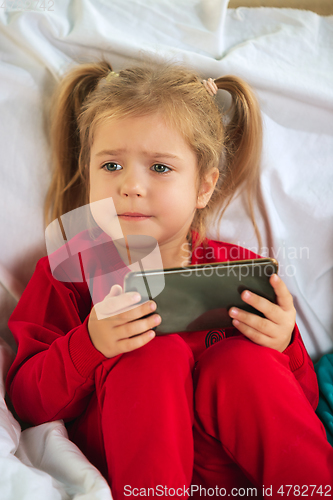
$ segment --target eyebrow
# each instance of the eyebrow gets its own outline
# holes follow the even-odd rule
[[[155,152],[151,153],[147,152],[143,152],[144,156],[159,157],[168,158],[181,159],[177,156],[169,153],[161,152]],[[107,155],[115,155],[117,154],[126,152],[126,150],[124,149],[118,149],[116,150],[103,150],[96,154],[95,156],[97,157]]]

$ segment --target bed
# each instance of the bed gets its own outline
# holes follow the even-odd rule
[[[242,245],[264,255],[275,257],[280,263],[280,273],[294,297],[298,324],[308,350],[314,362],[333,350],[333,234],[332,227],[333,205],[333,9],[330,2],[273,1],[251,2],[247,1],[231,0],[229,9],[227,0],[41,0],[26,7],[26,2],[4,2],[0,7],[0,134],[1,204],[0,305],[0,495],[1,500],[111,499],[111,491],[101,475],[69,440],[62,420],[23,430],[5,402],[4,378],[15,354],[15,343],[7,326],[8,319],[33,272],[38,259],[46,254],[42,213],[43,201],[50,178],[50,153],[47,133],[49,96],[69,65],[105,57],[116,71],[141,57],[143,52],[156,59],[165,58],[189,64],[206,78],[232,74],[242,77],[254,88],[262,110],[264,133],[261,181],[262,211],[257,214],[263,243],[260,249],[240,194],[235,198],[218,227],[212,223],[208,228],[208,237],[217,238],[219,229],[221,239]],[[219,96],[223,106],[228,100],[222,91]]]

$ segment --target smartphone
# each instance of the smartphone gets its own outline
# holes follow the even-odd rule
[[[271,258],[256,259],[203,264],[174,268],[149,270],[129,273],[125,276],[124,285],[124,292],[135,291],[140,292],[141,300],[139,304],[151,300],[156,301],[157,307],[153,314],[158,313],[162,319],[161,323],[154,328],[156,335],[160,335],[188,331],[196,331],[232,327],[232,320],[228,314],[228,310],[233,306],[264,317],[262,313],[242,301],[240,295],[246,289],[275,303],[276,297],[274,290],[268,281],[271,275],[278,272],[278,262]]]

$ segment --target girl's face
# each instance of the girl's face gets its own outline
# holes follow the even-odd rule
[[[195,154],[178,131],[170,127],[163,119],[161,113],[147,116],[114,119],[98,127],[91,150],[90,165],[90,202],[112,197],[123,234],[128,235],[138,234],[152,236],[157,240],[163,257],[163,253],[176,256],[184,243],[196,210],[206,205],[213,191],[218,175],[216,168],[197,193],[197,160]],[[174,261],[168,263],[173,265]]]

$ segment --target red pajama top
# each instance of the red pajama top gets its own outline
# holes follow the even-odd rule
[[[54,272],[57,278],[52,274],[48,257],[41,258],[38,262],[34,273],[8,323],[18,346],[18,352],[7,376],[6,387],[17,413],[21,419],[35,425],[58,419],[69,421],[79,416],[85,409],[94,390],[94,376],[107,358],[92,345],[87,326],[92,304],[90,291],[93,275],[100,288],[100,301],[109,292],[112,284],[118,284],[122,286],[125,275],[130,271],[124,264],[111,240],[105,237],[105,233],[101,233],[91,247],[88,232],[84,231],[71,240],[71,258],[65,260],[64,246],[59,250],[57,254],[62,265]],[[312,362],[305,348],[298,329],[295,324],[291,343],[283,354],[288,357],[291,369],[314,409],[318,403],[318,385]],[[256,254],[239,246],[207,239],[205,249],[202,244],[192,252],[191,264],[198,264],[258,258]],[[241,333],[232,328],[179,333],[192,349],[195,358],[205,349],[216,342]],[[122,354],[113,357],[113,366],[117,363]],[[192,232],[193,242],[197,237],[197,233]],[[85,282],[82,278],[82,270],[85,271]]]

